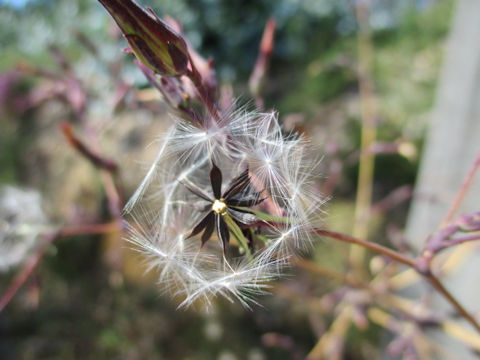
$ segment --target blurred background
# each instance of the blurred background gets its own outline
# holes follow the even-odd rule
[[[0,165],[1,199],[0,290],[1,294],[41,242],[38,234],[68,224],[96,223],[109,224],[120,217],[108,184],[121,183],[120,204],[134,192],[157,148],[150,145],[171,122],[170,114],[129,56],[120,51],[127,46],[114,23],[99,2],[88,0],[5,0],[0,3]],[[207,312],[202,309],[176,310],[177,301],[161,293],[154,274],[144,275],[144,264],[115,231],[97,235],[73,234],[54,241],[47,249],[34,271],[0,316],[0,359],[278,359],[305,358],[335,316],[328,310],[333,297],[324,297],[340,288],[338,281],[295,266],[284,280],[272,285],[272,295],[261,297],[251,311],[219,299],[218,306]],[[246,102],[250,99],[248,84],[267,19],[276,19],[275,45],[263,91],[265,108],[277,110],[285,126],[306,133],[324,158],[317,185],[330,200],[326,206],[325,227],[350,234],[355,231],[356,196],[362,129],[362,100],[357,69],[359,19],[353,2],[324,0],[153,0],[139,2],[181,22],[186,37],[203,57],[213,59],[221,87]],[[367,76],[373,85],[369,95],[373,98],[376,139],[370,150],[376,155],[368,235],[369,240],[406,247],[399,237],[406,225],[413,187],[416,178],[446,54],[445,47],[456,5],[453,0],[372,0],[366,21],[371,60]],[[380,359],[391,336],[377,324],[371,323],[362,330],[352,325],[343,339],[342,359]],[[116,162],[120,168],[114,177],[94,167],[70,145],[61,124],[72,124],[76,135],[103,156]],[[328,240],[317,243],[309,258],[315,262],[343,272],[347,247]],[[13,226],[28,225],[12,239]]]

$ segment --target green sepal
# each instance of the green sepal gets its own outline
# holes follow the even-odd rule
[[[239,244],[244,250],[248,257],[251,258],[252,256],[246,240],[241,229],[240,228],[233,219],[228,213],[226,213],[221,216],[227,225],[229,229],[231,234]]]

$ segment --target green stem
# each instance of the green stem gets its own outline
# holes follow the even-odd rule
[[[222,216],[230,231],[230,232],[239,244],[244,250],[246,255],[249,259],[249,260],[253,260],[253,257],[251,253],[249,248],[242,231],[238,225],[235,222],[231,216],[227,213],[226,213],[222,215]]]

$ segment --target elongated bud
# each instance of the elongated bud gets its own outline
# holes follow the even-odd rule
[[[147,8],[148,12],[144,10],[132,0],[98,0],[107,10],[117,23],[137,58],[144,64],[153,71],[161,75],[168,76],[177,76],[185,73],[188,65],[188,53],[187,46],[183,38],[179,35],[169,26],[155,15],[152,9]]]

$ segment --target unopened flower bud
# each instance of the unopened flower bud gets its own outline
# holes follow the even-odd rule
[[[137,58],[144,64],[153,71],[161,75],[168,76],[178,76],[184,74],[187,70],[189,60],[187,46],[183,38],[179,35],[169,26],[155,15],[152,9],[147,8],[149,12],[145,11],[132,0],[99,0],[115,20],[124,35]]]

